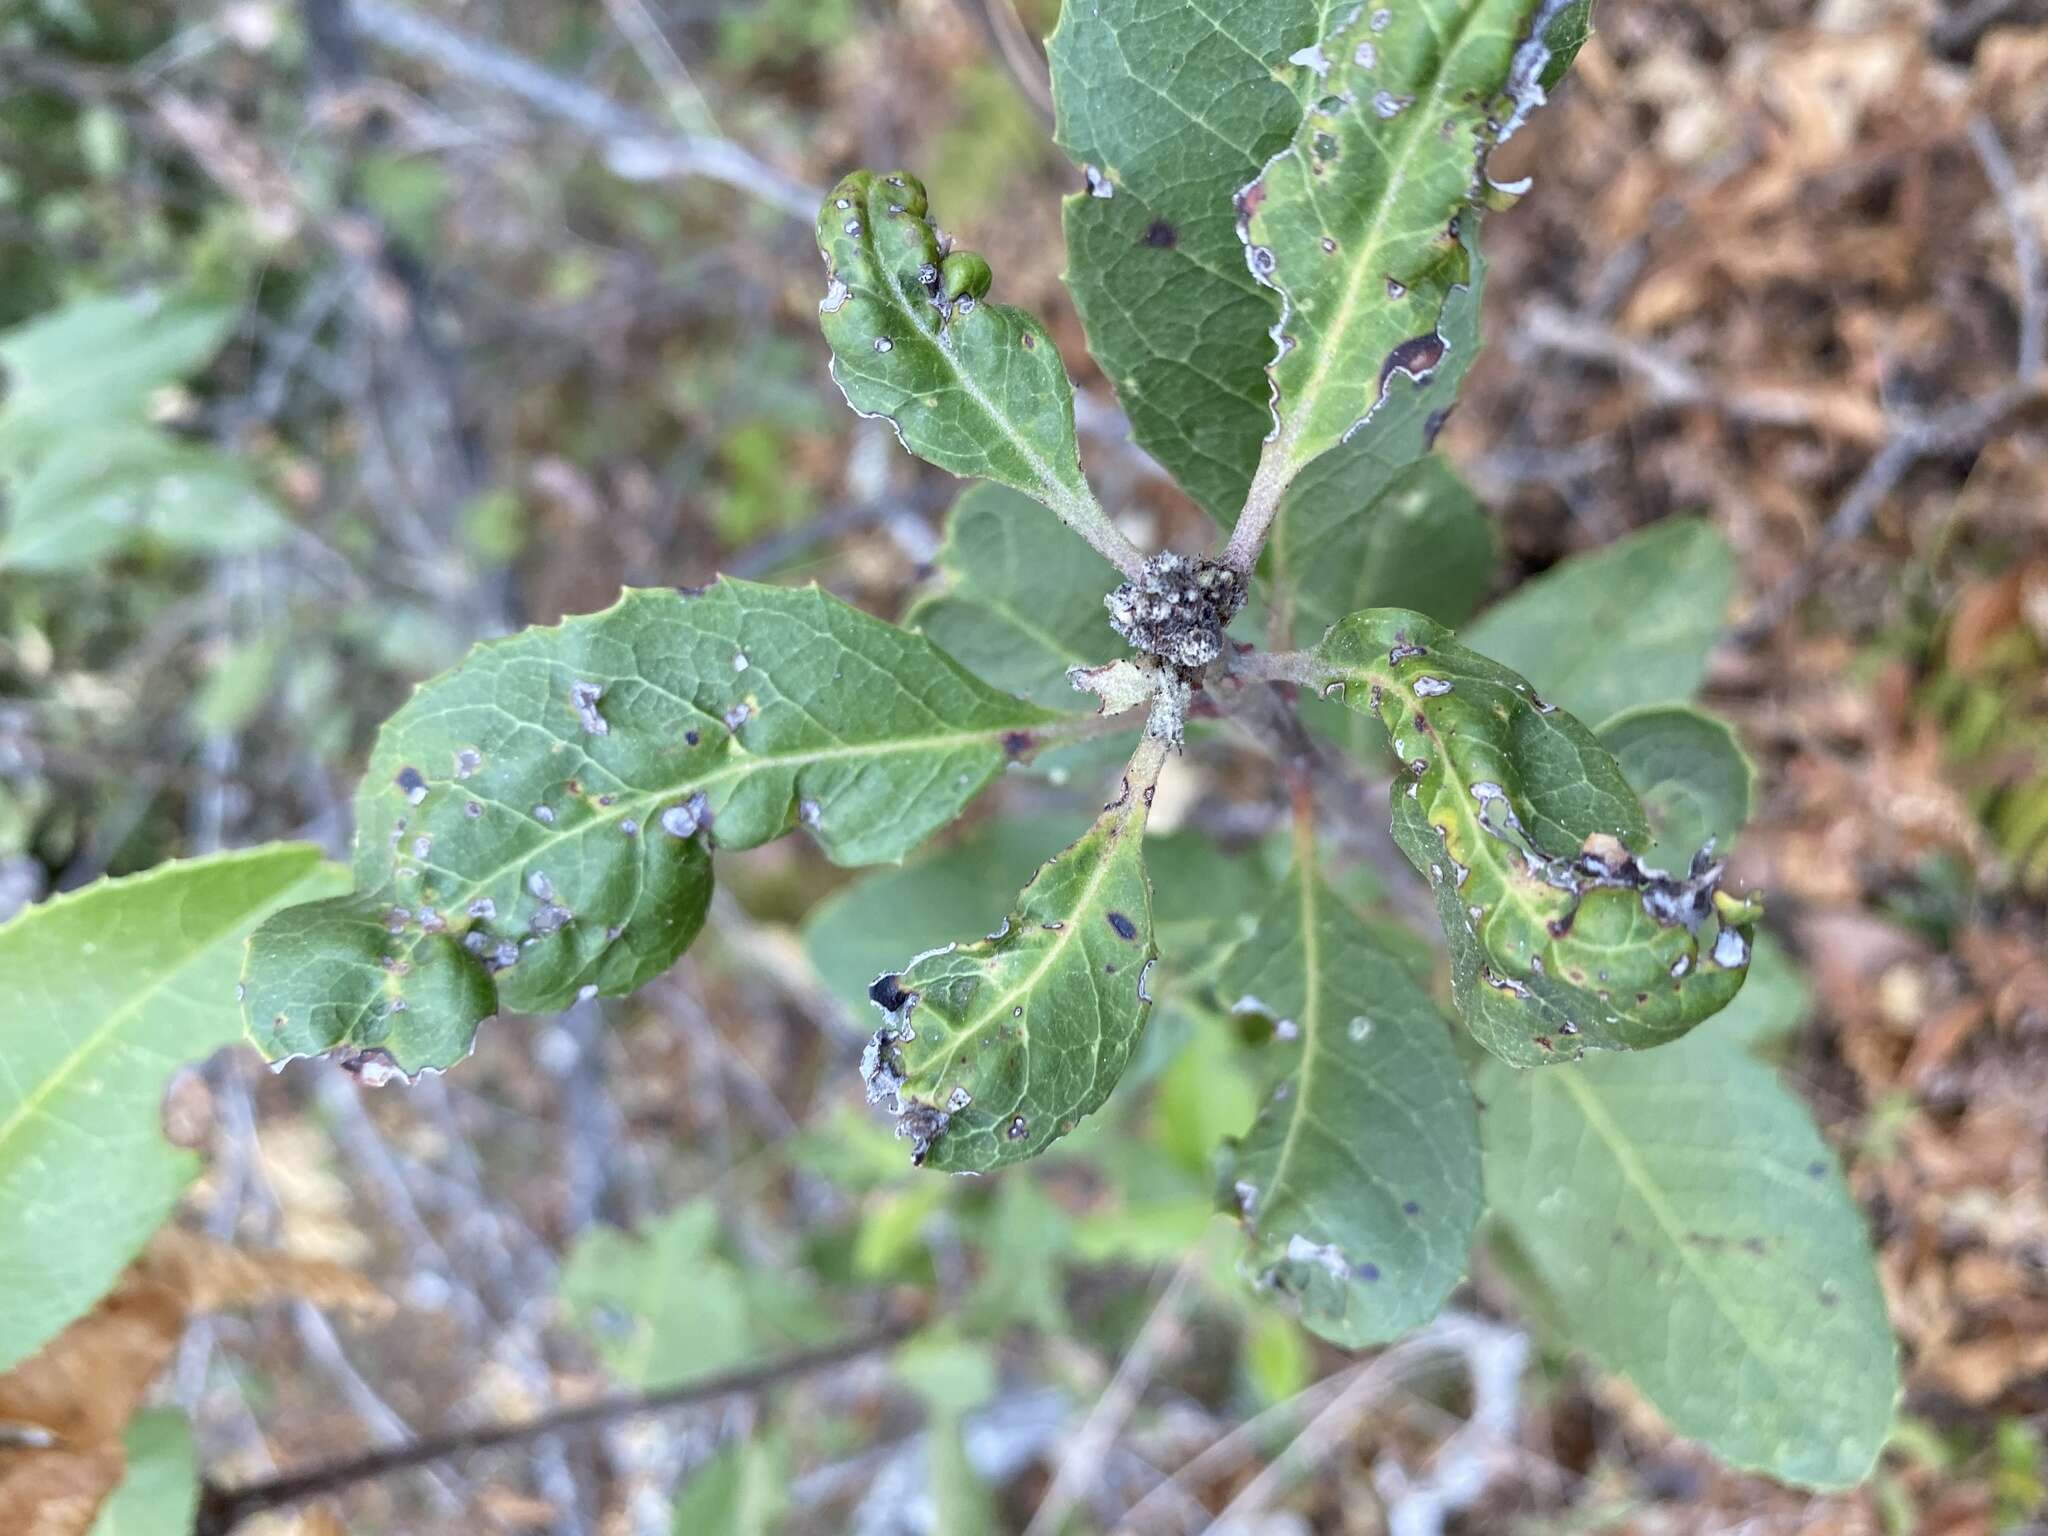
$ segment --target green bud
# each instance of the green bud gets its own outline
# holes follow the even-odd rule
[[[882,177],[879,190],[891,209],[898,208],[921,219],[926,214],[928,206],[926,190],[919,180],[905,172],[898,171]]]
[[[941,290],[945,301],[950,302],[966,297],[978,300],[986,295],[992,283],[991,269],[983,257],[971,251],[959,250],[947,255],[941,266]]]

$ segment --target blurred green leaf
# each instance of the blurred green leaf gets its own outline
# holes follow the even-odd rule
[[[236,319],[235,309],[144,291],[131,295],[77,301],[0,334],[0,370],[4,370],[6,393],[0,400],[0,474],[18,475],[32,458],[55,447],[79,431],[142,418],[153,393],[198,371],[220,348]]]
[[[461,665],[424,685],[384,727],[356,800],[355,895],[278,914],[255,935],[245,976],[250,1036],[273,1058],[343,1049],[374,1072],[446,1067],[467,1053],[479,1022],[501,1009],[536,1013],[564,1008],[583,994],[626,994],[667,968],[696,936],[712,891],[709,845],[748,849],[801,825],[832,860],[848,864],[897,860],[949,820],[1010,761],[1028,753],[1051,715],[985,687],[923,638],[882,623],[820,592],[722,581],[698,594],[633,590],[608,611],[479,645]]]
[[[1230,854],[1201,832],[1185,830],[1147,840],[1147,863],[1154,886],[1154,923],[1163,974],[1155,974],[1155,981],[1178,986],[1208,974],[1237,946],[1278,884],[1273,865],[1261,850]]]
[[[1708,1029],[1716,1040],[1767,1056],[1782,1049],[1795,1035],[1811,1011],[1811,989],[1775,934],[1761,928],[1756,936],[1749,977],[1735,999],[1709,1022]]]
[[[280,659],[281,640],[271,634],[233,645],[219,658],[189,707],[194,733],[201,736],[240,731],[258,714],[270,692]]]
[[[988,1345],[956,1337],[928,1333],[912,1339],[898,1350],[894,1364],[899,1375],[924,1399],[929,1409],[927,1456],[935,1515],[934,1530],[950,1536],[994,1536],[997,1526],[990,1492],[970,1465],[964,1439],[962,1416],[994,1395],[999,1383],[996,1358]]]
[[[1245,1053],[1230,1032],[1227,1021],[1209,1010],[1172,1002],[1163,1005],[1150,1028],[1160,1030],[1170,1012],[1185,1017],[1187,1039],[1160,1078],[1154,1101],[1159,1144],[1193,1174],[1206,1179],[1218,1145],[1226,1138],[1241,1136],[1250,1128],[1260,1102]]]
[[[461,515],[462,543],[477,560],[489,565],[505,565],[515,559],[525,547],[528,533],[525,507],[517,495],[507,490],[499,489],[481,493],[465,505]]]
[[[717,452],[723,483],[713,514],[721,539],[735,545],[808,521],[815,514],[815,497],[810,487],[790,474],[791,435],[783,424],[766,417],[735,424],[720,437]]]
[[[1076,690],[1066,675],[1070,666],[1099,664],[1125,649],[1108,624],[1102,596],[1108,587],[1102,562],[1084,543],[1041,515],[1029,496],[986,482],[969,487],[954,503],[936,562],[938,584],[920,595],[903,618],[906,626],[921,631],[984,681],[1055,710],[1092,710],[1100,701]]]
[[[200,1491],[199,1468],[191,1431],[182,1413],[172,1409],[140,1412],[129,1424],[123,1438],[127,1465],[121,1481],[98,1512],[89,1536],[171,1536],[191,1530],[197,1513]]]
[[[997,1362],[990,1344],[948,1333],[928,1331],[911,1337],[897,1349],[892,1363],[896,1372],[934,1412],[957,1415],[971,1410],[994,1395],[999,1385]]]
[[[1544,1073],[1521,1073],[1491,1062],[1479,1074],[1488,1199],[1570,1322],[1575,1343],[1644,1392],[1679,1433],[1702,1441],[1730,1464],[1807,1487],[1848,1487],[1866,1478],[1888,1434],[1899,1388],[1896,1352],[1861,1213],[1803,1104],[1766,1068],[1726,1041],[1703,1033],[1651,1052],[1593,1058]]]
[[[180,552],[227,553],[273,546],[289,533],[290,519],[236,459],[209,447],[181,442],[146,426],[111,423],[74,431],[53,446],[10,488],[0,550],[0,568],[36,572],[89,569],[108,553],[144,541]]]
[[[1546,700],[1587,720],[1605,720],[1636,706],[1688,702],[1704,678],[1707,655],[1721,634],[1736,575],[1733,556],[1723,536],[1704,520],[1669,518],[1597,550],[1571,558],[1521,586],[1466,628],[1461,639],[1473,649],[1501,659],[1529,679]]]
[[[440,217],[450,197],[449,176],[440,160],[432,156],[373,153],[358,157],[353,166],[362,200],[400,240],[417,251],[431,251],[439,244]]]
[[[1245,1229],[1245,1276],[1297,1310],[1305,1326],[1349,1349],[1384,1340],[1433,1317],[1462,1273],[1480,1206],[1478,1136],[1473,1102],[1446,1021],[1429,997],[1310,868],[1297,868],[1218,980],[1219,990],[1236,1008],[1272,1019],[1280,1076],[1249,1132],[1223,1150],[1223,1186]]]
[[[598,1227],[585,1232],[569,1255],[561,1273],[560,1294],[577,1326],[588,1336],[610,1370],[628,1385],[654,1390],[731,1368],[752,1356],[756,1345],[741,1271],[717,1253],[718,1215],[710,1201],[699,1199],[678,1207],[634,1237],[612,1228]]]
[[[977,1225],[984,1266],[973,1293],[970,1310],[978,1325],[993,1332],[1010,1323],[1029,1323],[1051,1338],[1071,1332],[1063,1298],[1063,1265],[1071,1244],[1072,1221],[1035,1179],[1020,1175],[1000,1181],[983,1219]]]
[[[1597,732],[1642,803],[1652,838],[1645,857],[1660,868],[1682,872],[1710,839],[1722,855],[1729,851],[1749,817],[1755,769],[1726,721],[1693,707],[1665,705],[1636,708],[1607,721]]]
[[[855,1273],[866,1280],[897,1277],[910,1268],[913,1259],[924,1251],[926,1226],[947,1206],[950,1192],[945,1185],[926,1180],[904,1188],[872,1194],[864,1206],[853,1258]]]
[[[1312,1351],[1299,1323],[1285,1312],[1260,1307],[1252,1312],[1246,1325],[1243,1345],[1245,1374],[1255,1396],[1261,1405],[1271,1405],[1293,1397],[1310,1383],[1313,1370]]]
[[[671,1530],[677,1536],[770,1536],[787,1510],[790,1473],[787,1443],[779,1433],[756,1432],[744,1440],[725,1444],[691,1475],[675,1505]]]
[[[160,866],[145,873],[99,883],[27,908],[0,932],[0,1202],[0,1295],[0,1370],[20,1361],[99,1298],[167,1216],[200,1168],[197,1158],[165,1141],[159,1113],[167,1082],[182,1064],[201,1061],[242,1034],[233,994],[244,938],[267,911],[338,887],[342,873],[307,844],[279,844]]]

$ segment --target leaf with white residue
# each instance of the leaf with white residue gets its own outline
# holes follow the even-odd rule
[[[829,273],[819,321],[834,354],[832,373],[854,410],[890,419],[908,450],[955,475],[993,480],[1040,500],[1069,525],[1094,526],[1103,518],[1080,469],[1071,387],[1056,347],[1040,321],[1019,308],[988,302],[988,264],[971,252],[946,250],[927,212],[926,192],[915,177],[857,171],[842,179],[821,207],[816,236]]]
[[[1371,0],[1346,12],[1316,51],[1317,92],[1291,142],[1240,196],[1241,228],[1252,273],[1280,293],[1284,306],[1269,364],[1276,418],[1268,453],[1281,483],[1432,381],[1447,365],[1460,372],[1471,358],[1453,358],[1445,308],[1471,286],[1473,265],[1467,227],[1481,206],[1512,196],[1486,181],[1485,161],[1564,71],[1586,31],[1587,0]]]
[[[1267,1050],[1286,1054],[1291,1063],[1246,1135],[1225,1147],[1223,1199],[1245,1227],[1247,1276],[1297,1308],[1306,1327],[1350,1349],[1381,1342],[1432,1318],[1462,1274],[1482,1201],[1475,1107],[1445,1019],[1397,957],[1385,949],[1313,868],[1298,867],[1224,966],[1217,985],[1238,1010],[1269,1017],[1276,1033]]]
[[[1164,746],[1148,739],[1134,758],[1118,797],[1079,840],[1047,862],[1024,890],[1001,927],[988,937],[927,952],[874,982],[869,996],[886,1017],[862,1057],[869,1098],[897,1116],[897,1134],[912,1142],[912,1163],[955,1172],[983,1172],[1035,1156],[1102,1104],[1121,1076],[1151,1011],[1148,975],[1156,955],[1142,839]]]
[[[1479,1042],[1511,1064],[1529,1066],[1570,1059],[1590,1049],[1637,1049],[1675,1039],[1733,999],[1747,972],[1758,906],[1720,889],[1720,866],[1698,857],[1684,873],[1667,874],[1641,864],[1649,833],[1641,807],[1611,755],[1580,722],[1540,697],[1519,675],[1457,643],[1442,625],[1401,609],[1355,613],[1335,626],[1308,657],[1305,679],[1382,724],[1401,768],[1392,791],[1394,839],[1431,884],[1449,948],[1455,1001]]]
[[[1315,43],[1329,24],[1328,0],[1230,0],[1209,6],[1157,0],[1096,0],[1065,5],[1046,47],[1060,145],[1090,181],[1064,205],[1069,287],[1093,352],[1130,418],[1133,436],[1219,521],[1230,521],[1242,505],[1271,417],[1264,365],[1280,303],[1245,267],[1232,198],[1290,140],[1317,80],[1311,68],[1289,59]]]
[[[560,1010],[582,995],[629,993],[671,965],[696,935],[711,895],[711,847],[749,848],[801,826],[836,863],[894,862],[951,819],[1008,763],[1034,752],[1061,718],[984,685],[924,638],[890,626],[820,592],[722,581],[700,593],[632,591],[610,610],[479,646],[461,665],[426,684],[384,728],[356,801],[355,895],[278,914],[254,935],[246,975],[249,1031],[272,1058],[342,1049],[352,1063],[378,1074],[446,1067],[466,1053],[479,1022],[499,1010]]]

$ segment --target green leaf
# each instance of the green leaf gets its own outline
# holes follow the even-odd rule
[[[1274,1020],[1272,1051],[1285,1056],[1285,1071],[1247,1135],[1225,1147],[1222,1183],[1248,1238],[1242,1268],[1254,1284],[1287,1300],[1308,1328],[1349,1349],[1386,1340],[1432,1317],[1462,1274],[1481,1204],[1478,1135],[1474,1104],[1445,1019],[1396,957],[1384,950],[1313,868],[1297,869],[1223,972],[1218,988],[1237,1010]]]
[[[851,1006],[864,1005],[871,982],[903,958],[943,944],[962,931],[991,931],[1001,923],[1015,889],[1043,862],[1044,850],[1059,839],[1071,820],[1048,815],[1004,816],[983,823],[945,848],[916,856],[900,867],[879,869],[848,882],[818,904],[804,920],[801,937],[810,960],[831,993]]]
[[[0,402],[0,472],[11,473],[81,429],[96,429],[110,422],[141,419],[152,393],[197,371],[219,350],[236,318],[235,309],[144,292],[76,302],[0,334],[0,367],[6,373],[6,394]]]
[[[966,1413],[995,1395],[1000,1385],[998,1363],[989,1344],[947,1333],[929,1331],[912,1337],[897,1349],[892,1363],[897,1374],[935,1413],[955,1415]],[[1030,1187],[1028,1179],[1003,1183],[1002,1190]]]
[[[1650,706],[1625,712],[1600,727],[1599,737],[1642,802],[1652,840],[1645,857],[1662,868],[1681,868],[1710,840],[1725,854],[1749,817],[1755,770],[1729,725],[1717,717],[1687,706]]]
[[[1301,120],[1304,95],[1317,84],[1311,69],[1287,61],[1322,35],[1331,7],[1323,0],[1267,0],[1218,6],[1161,4],[1154,0],[1094,0],[1065,5],[1047,47],[1059,144],[1077,165],[1091,168],[1093,194],[1074,195],[1064,205],[1069,286],[1096,359],[1116,389],[1137,441],[1214,517],[1228,524],[1242,504],[1272,419],[1264,368],[1280,304],[1247,269],[1233,198],[1288,141]]]
[[[993,480],[1040,500],[1069,525],[1103,518],[1079,466],[1071,386],[1051,337],[1036,319],[1022,309],[986,302],[987,264],[968,251],[943,255],[921,183],[907,174],[858,171],[846,176],[823,202],[816,234],[828,271],[828,290],[820,306],[821,327],[834,353],[832,374],[856,412],[889,419],[908,450],[955,475]]]
[[[1164,746],[1148,740],[1126,774],[1122,791],[1081,838],[1045,864],[1022,892],[1005,923],[986,938],[929,951],[873,983],[869,995],[885,1015],[862,1060],[869,1098],[897,1115],[897,1134],[913,1141],[913,1163],[956,1172],[982,1172],[1035,1156],[1104,1102],[1122,1074],[1151,1010],[1147,979],[1156,955],[1141,839]]]
[[[52,447],[9,494],[4,535],[0,535],[0,568],[41,572],[85,569],[108,553],[145,540],[179,552],[243,551],[275,544],[289,531],[285,516],[235,459],[214,449],[177,441],[153,429],[133,424],[111,424],[99,429],[83,428]]]
[[[1432,884],[1450,955],[1455,1003],[1482,1045],[1513,1065],[1532,1066],[1574,1057],[1589,1049],[1643,1048],[1676,1038],[1728,1003],[1746,976],[1757,908],[1719,889],[1720,867],[1697,861],[1680,877],[1642,866],[1649,826],[1616,762],[1577,719],[1540,699],[1525,679],[1456,642],[1449,631],[1418,614],[1386,609],[1353,614],[1336,625],[1309,657],[1308,680],[1382,723],[1402,770],[1392,789],[1393,835],[1410,861]]]
[[[308,845],[282,844],[164,865],[143,874],[105,881],[26,909],[0,929],[0,1187],[0,1370],[26,1357],[100,1297],[166,1218],[198,1170],[198,1159],[164,1141],[159,1114],[167,1082],[180,1065],[201,1060],[242,1035],[233,993],[244,938],[261,917],[284,902],[337,888],[341,874]]]
[[[1184,1168],[1198,1176],[1208,1175],[1217,1146],[1226,1138],[1244,1135],[1259,1110],[1259,1094],[1228,1021],[1218,1013],[1177,1000],[1164,1002],[1147,1038],[1162,1036],[1172,1027],[1185,1038],[1160,1077],[1154,1101],[1157,1144]],[[1263,900],[1247,916],[1255,922]],[[1167,888],[1162,875],[1161,893]]]
[[[658,1389],[729,1369],[751,1357],[755,1347],[745,1284],[737,1268],[717,1254],[718,1215],[710,1200],[698,1199],[678,1207],[635,1238],[613,1228],[594,1227],[579,1240],[563,1268],[559,1292],[577,1326],[589,1336],[609,1369],[629,1386]]]
[[[965,1445],[962,1416],[995,1394],[999,1383],[997,1362],[990,1346],[954,1337],[926,1334],[908,1341],[898,1352],[894,1363],[898,1373],[929,1406],[926,1451],[935,1521],[933,1529],[949,1536],[991,1536],[999,1529],[989,1488],[973,1470]],[[1027,1187],[1027,1181],[1012,1181],[1004,1189]]]
[[[1309,1341],[1296,1321],[1280,1311],[1260,1309],[1252,1313],[1245,1330],[1243,1346],[1245,1374],[1261,1407],[1287,1401],[1313,1382],[1315,1363]]]
[[[1437,456],[1425,457],[1391,476],[1380,476],[1376,464],[1360,464],[1372,442],[1362,437],[1313,463],[1291,485],[1268,545],[1269,572],[1276,602],[1292,606],[1288,634],[1311,643],[1343,616],[1366,608],[1396,606],[1420,612],[1442,623],[1456,626],[1473,612],[1487,589],[1496,561],[1495,535],[1482,504],[1456,472]],[[1360,493],[1361,483],[1382,486],[1377,495]]]
[[[984,484],[971,487],[955,501],[936,561],[940,583],[920,596],[905,615],[905,626],[921,631],[973,673],[997,687],[1053,709],[1092,711],[1100,702],[1076,690],[1066,674],[1070,666],[1099,664],[1124,650],[1107,621],[1101,564],[1085,546],[1041,516],[1028,498],[1000,486]]]
[[[1603,720],[1640,705],[1688,702],[1704,678],[1707,654],[1720,636],[1735,580],[1735,562],[1725,540],[1711,525],[1694,518],[1669,518],[1601,549],[1569,559],[1522,586],[1468,627],[1465,638],[1474,649],[1509,660],[1549,699],[1588,720]]]
[[[961,1324],[978,1336],[996,1336],[1013,1323],[1035,1327],[1048,1337],[1071,1334],[1073,1328],[1064,1306],[1063,1267],[1072,1245],[1072,1220],[1035,1179],[1023,1175],[998,1181],[993,1199],[984,1206],[966,1233],[983,1258],[982,1271],[961,1311]],[[965,1400],[956,1405],[963,1411],[975,1403]]]
[[[129,1424],[123,1438],[127,1467],[118,1486],[98,1511],[90,1536],[160,1536],[192,1530],[200,1495],[199,1467],[190,1429],[181,1412],[151,1411],[138,1414]]]
[[[1898,1391],[1895,1350],[1861,1215],[1803,1104],[1766,1068],[1719,1038],[1706,1034],[1644,1055],[1603,1058],[1537,1075],[1488,1066],[1479,1078],[1488,1199],[1570,1321],[1577,1344],[1642,1390],[1678,1432],[1702,1441],[1731,1464],[1809,1487],[1849,1487],[1867,1476],[1888,1432]]]
[[[1164,966],[1177,986],[1211,971],[1236,947],[1276,887],[1275,865],[1256,849],[1239,854],[1227,853],[1210,838],[1192,830],[1147,838],[1146,855],[1154,886],[1154,934]]]
[[[1481,204],[1510,196],[1485,180],[1486,155],[1517,127],[1566,67],[1586,31],[1587,0],[1415,0],[1406,5],[1348,7],[1305,61],[1315,74],[1314,97],[1287,150],[1276,156],[1238,199],[1251,270],[1285,301],[1267,366],[1277,414],[1267,458],[1280,482],[1366,428],[1376,432],[1383,405],[1430,383],[1446,364],[1460,373],[1470,357],[1454,358],[1444,316],[1454,299],[1468,304],[1472,264],[1464,227]]]
[[[839,864],[896,861],[951,818],[1008,763],[1036,749],[1057,717],[985,686],[920,636],[894,628],[820,592],[722,581],[696,595],[663,590],[629,592],[610,610],[478,646],[461,665],[424,685],[384,727],[356,800],[355,895],[281,913],[254,936],[246,974],[249,1032],[272,1058],[340,1049],[375,1074],[447,1067],[466,1052],[481,1021],[500,1009],[534,1013],[566,1007],[581,994],[626,994],[672,965],[700,928],[711,892],[711,846],[748,849],[800,826]]]
[[[693,1473],[675,1505],[672,1527],[675,1536],[771,1536],[787,1507],[790,1476],[788,1447],[779,1433],[769,1432],[724,1445]]]

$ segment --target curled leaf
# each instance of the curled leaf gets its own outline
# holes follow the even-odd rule
[[[819,322],[834,353],[833,374],[850,404],[864,415],[886,417],[911,452],[957,475],[993,480],[1037,498],[1070,524],[1102,517],[1080,470],[1070,383],[1050,336],[1036,319],[1019,308],[984,302],[990,279],[987,261],[971,252],[949,252],[927,214],[925,189],[913,176],[855,171],[842,180],[821,206],[816,237],[829,274]]]
[[[986,938],[931,950],[874,982],[869,996],[886,1017],[862,1057],[869,1098],[897,1116],[897,1134],[913,1142],[913,1163],[958,1172],[982,1172],[1035,1156],[1102,1104],[1121,1076],[1151,1010],[1148,976],[1156,956],[1142,838],[1163,748],[1149,739],[1138,751],[1118,796],[1080,839],[1042,866],[1000,928]]]
[[[480,646],[458,667],[424,685],[383,730],[358,797],[353,896],[280,912],[253,935],[244,977],[249,1034],[272,1057],[341,1049],[349,1063],[376,1076],[443,1068],[466,1054],[479,1023],[500,1009],[560,1010],[581,996],[628,993],[669,967],[696,936],[711,896],[711,847],[749,848],[801,826],[836,863],[894,862],[952,817],[1008,763],[1034,752],[1055,716],[983,684],[921,636],[890,626],[820,592],[722,581],[699,593],[632,591],[610,610]]]
[[[1394,838],[1432,885],[1450,952],[1455,1001],[1478,1040],[1502,1059],[1523,1067],[1574,1058],[1589,1049],[1639,1049],[1679,1037],[1732,1000],[1747,974],[1758,906],[1720,889],[1722,869],[1704,849],[1681,874],[1649,867],[1638,857],[1650,844],[1644,812],[1614,759],[1582,723],[1541,699],[1521,676],[1458,644],[1446,628],[1407,610],[1377,608],[1340,620],[1310,654],[1309,680],[1384,726],[1401,769],[1392,791]]]

